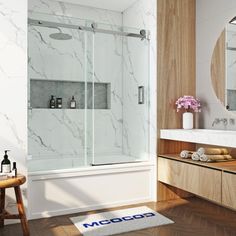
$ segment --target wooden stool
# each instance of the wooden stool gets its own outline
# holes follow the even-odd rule
[[[20,185],[24,184],[26,180],[26,177],[22,175],[17,175],[17,177],[8,177],[7,179],[1,180],[0,181],[0,227],[4,227],[4,219],[20,219],[24,236],[28,236],[30,235],[29,230],[27,219],[25,213],[22,197],[20,187]],[[8,188],[12,188],[10,187],[14,187],[17,205],[18,210],[19,214],[12,214],[8,213],[5,209],[5,189]]]

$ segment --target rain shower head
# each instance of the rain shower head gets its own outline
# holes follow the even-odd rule
[[[72,36],[66,33],[63,33],[60,28],[58,28],[54,27],[60,31],[57,33],[53,33],[48,36],[51,38],[57,40],[68,40],[72,39]]]

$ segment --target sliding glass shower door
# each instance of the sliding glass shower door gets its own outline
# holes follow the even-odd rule
[[[88,165],[92,162],[93,156],[93,101],[91,98],[93,94],[93,33],[80,30],[74,27],[63,19],[63,23],[56,21],[29,19],[28,36],[29,41],[28,58],[29,63],[28,70],[28,96],[29,100],[28,119],[28,146],[30,157],[28,161],[29,171],[36,171],[79,167]],[[47,15],[39,16],[40,18],[47,19]]]
[[[137,30],[129,28],[125,29],[129,34],[124,36],[124,29],[122,30],[118,27],[100,24],[96,27],[108,30],[108,32],[94,32],[94,94],[93,98],[94,102],[94,156],[93,165],[113,164],[120,163],[134,162],[149,159],[149,93],[149,40],[140,38]]]
[[[40,14],[29,19],[29,30],[28,34],[29,42],[29,68],[28,72],[29,82],[29,96],[28,143],[30,158],[28,162],[29,171],[75,168],[85,166],[124,163],[148,160],[149,155],[149,42],[146,31],[96,23],[67,17],[58,17],[52,20],[52,16]]]

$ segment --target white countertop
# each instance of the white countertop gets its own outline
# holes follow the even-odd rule
[[[160,132],[160,138],[163,139],[188,142],[194,143],[205,144],[223,146],[236,148],[236,131],[221,130],[205,129],[194,129],[190,130],[180,129],[162,129]]]

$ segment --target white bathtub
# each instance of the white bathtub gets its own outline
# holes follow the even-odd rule
[[[131,156],[119,154],[112,155],[98,155],[97,154],[95,158],[89,157],[86,161],[84,158],[80,158],[74,155],[62,156],[58,157],[54,156],[46,156],[35,158],[30,157],[27,164],[29,172],[32,172],[58,170],[71,169],[75,168],[88,167],[94,165],[107,165],[111,164],[128,163],[144,161],[148,161],[148,156],[147,154],[143,155],[142,159]]]
[[[73,213],[104,208],[140,203],[143,202],[156,201],[156,160],[154,157],[152,160],[132,163],[128,163],[85,167],[66,169],[42,171],[34,171],[28,173],[28,215],[29,219],[33,219]]]

